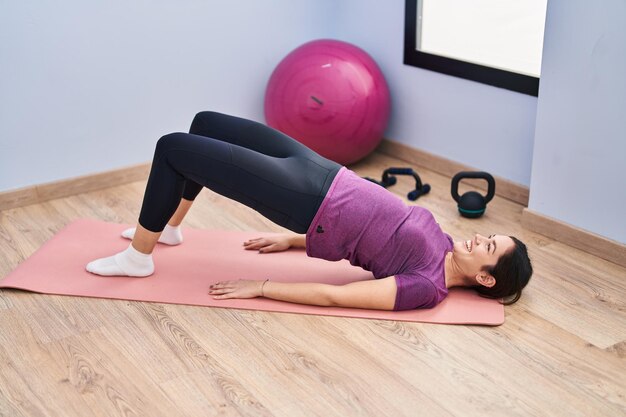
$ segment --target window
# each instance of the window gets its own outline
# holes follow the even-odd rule
[[[539,81],[547,0],[406,0],[405,11],[405,38],[404,63],[415,66],[531,95],[537,96]]]

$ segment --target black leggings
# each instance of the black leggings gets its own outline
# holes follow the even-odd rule
[[[153,232],[161,232],[178,207],[181,199],[194,200],[203,187],[239,202],[257,211],[275,223],[297,233],[305,234],[341,165],[322,157],[304,145],[276,130],[257,122],[213,112],[201,112],[194,117],[189,133],[174,133],[164,136],[158,140],[139,218],[140,225]]]

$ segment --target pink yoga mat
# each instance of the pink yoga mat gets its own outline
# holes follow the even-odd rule
[[[340,284],[373,278],[371,273],[350,265],[347,261],[331,262],[307,257],[304,250],[291,250],[284,252],[262,254],[242,249],[244,240],[272,234],[255,231],[199,230],[184,228],[184,243],[177,246],[157,245],[154,254],[156,271],[151,277],[141,278],[95,276],[85,271],[85,265],[91,260],[110,255],[126,248],[130,242],[119,235],[129,226],[82,218],[72,223],[59,232],[0,282],[0,288],[13,288],[43,293],[219,307],[365,318],[438,323],[498,325],[504,323],[504,308],[498,301],[481,298],[471,290],[453,289],[445,300],[433,309],[395,312],[344,308],[307,306],[260,298],[243,300],[213,300],[208,294],[208,285],[220,280],[270,278],[275,281],[314,282]]]

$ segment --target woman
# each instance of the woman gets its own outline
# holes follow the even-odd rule
[[[445,298],[451,286],[474,287],[482,295],[493,298],[513,297],[510,303],[518,300],[532,273],[532,269],[525,245],[515,238],[503,235],[477,236],[467,241],[455,242],[441,230],[429,211],[418,206],[408,206],[384,188],[361,178],[343,166],[324,158],[293,139],[260,123],[213,112],[201,112],[194,118],[189,133],[174,133],[162,137],[157,144],[137,226],[122,233],[133,241],[125,251],[88,263],[86,270],[99,275],[149,276],[155,271],[151,253],[157,242],[174,245],[182,242],[180,224],[203,186],[249,206],[274,222],[298,234],[254,239],[244,243],[244,248],[264,253],[286,250],[291,247],[304,247],[308,256],[335,261],[344,259],[373,273],[376,279],[341,285],[244,280],[220,282],[210,285],[208,293],[216,299],[264,297],[303,304],[393,310],[434,307]]]

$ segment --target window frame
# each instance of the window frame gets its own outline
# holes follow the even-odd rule
[[[537,97],[539,88],[539,78],[500,69],[427,53],[417,50],[417,14],[418,0],[405,0],[405,25],[404,48],[404,64],[413,66],[497,87]]]

